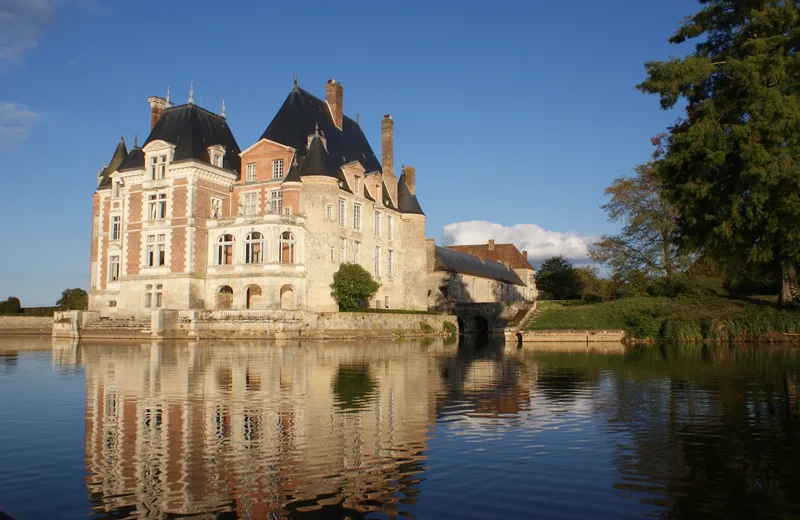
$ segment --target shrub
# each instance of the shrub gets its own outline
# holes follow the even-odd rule
[[[451,322],[444,321],[443,326],[443,330],[451,336],[454,336],[458,334],[457,326]]]
[[[88,293],[84,290],[80,288],[73,288],[64,290],[60,299],[56,302],[59,310],[86,310],[88,307]]]
[[[365,307],[367,302],[376,294],[380,286],[373,278],[371,274],[358,264],[345,263],[341,265],[333,277],[333,282],[331,285],[331,295],[338,304],[340,311],[347,311],[356,309],[360,307]]]
[[[423,333],[429,334],[433,332],[435,330],[431,326],[424,322],[420,322],[420,329],[421,329]]]

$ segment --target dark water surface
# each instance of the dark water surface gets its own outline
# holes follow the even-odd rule
[[[506,350],[501,346],[449,345],[436,341],[271,344],[263,342],[168,344],[75,345],[43,339],[0,337],[0,508],[23,520],[59,518],[388,518],[792,518],[800,516],[800,349],[776,347],[659,347],[590,349],[564,345],[540,349]]]

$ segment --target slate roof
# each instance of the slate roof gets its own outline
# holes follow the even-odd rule
[[[443,271],[482,277],[516,285],[525,285],[519,277],[513,270],[500,263],[491,261],[483,260],[481,258],[444,247],[435,246],[435,258],[434,271]]]
[[[402,174],[398,182],[398,209],[403,213],[408,213],[424,215],[424,213],[417,199],[416,195],[412,195],[405,181],[405,174]]]
[[[126,157],[116,170],[119,171],[140,170],[144,169],[145,163],[145,154],[141,147],[137,145],[132,148]]]
[[[489,244],[448,246],[448,248],[464,253],[476,256],[483,259],[502,263],[506,263],[513,268],[526,269],[534,269],[530,263],[514,244],[495,244],[493,250],[489,250]]]
[[[178,161],[186,159],[194,159],[209,163],[208,146],[219,145],[225,146],[226,151],[223,161],[223,168],[237,172],[241,171],[240,149],[227,123],[226,119],[219,115],[192,104],[186,104],[167,108],[149,135],[144,146],[156,140],[163,140],[175,146],[173,161]]]
[[[98,189],[105,189],[110,188],[111,184],[110,174],[117,170],[118,166],[124,161],[128,154],[126,146],[123,138],[121,138],[107,167],[101,172],[98,184]]]
[[[335,126],[326,101],[320,99],[301,88],[295,87],[290,93],[260,138],[267,139],[294,148],[300,156],[306,155],[309,135],[314,134],[317,127],[326,140],[327,148],[331,161],[331,165],[338,168],[351,161],[359,161],[366,172],[381,171],[381,166],[358,123],[347,116],[343,116],[342,130]]]

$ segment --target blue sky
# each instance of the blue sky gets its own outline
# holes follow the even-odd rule
[[[485,1],[321,2],[184,2],[73,0],[5,0],[0,6],[0,197],[5,219],[0,234],[5,249],[0,262],[0,299],[15,294],[26,306],[51,305],[65,288],[88,286],[91,197],[99,168],[108,161],[121,135],[131,147],[135,133],[143,142],[149,129],[148,95],[164,95],[169,84],[174,102],[185,103],[191,79],[195,82],[195,102],[217,112],[224,98],[229,122],[242,150],[259,137],[291,89],[293,73],[302,87],[323,98],[325,81],[334,77],[345,86],[344,111],[353,118],[357,112],[376,153],[380,154],[380,118],[390,112],[395,120],[395,163],[416,166],[419,198],[428,216],[427,235],[448,242],[512,240],[538,258],[560,251],[580,262],[590,238],[616,230],[601,209],[605,186],[651,156],[649,137],[663,130],[677,115],[660,111],[657,99],[634,90],[644,76],[643,62],[686,52],[666,42],[683,17],[699,9],[695,0],[625,0],[554,2],[506,0]]]

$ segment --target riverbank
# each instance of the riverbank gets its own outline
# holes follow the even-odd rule
[[[525,325],[526,331],[593,330],[624,330],[626,339],[634,341],[709,342],[800,342],[800,312],[790,309],[781,309],[771,304],[716,297],[687,298],[640,297],[586,305],[581,302],[539,302],[539,314]]]

